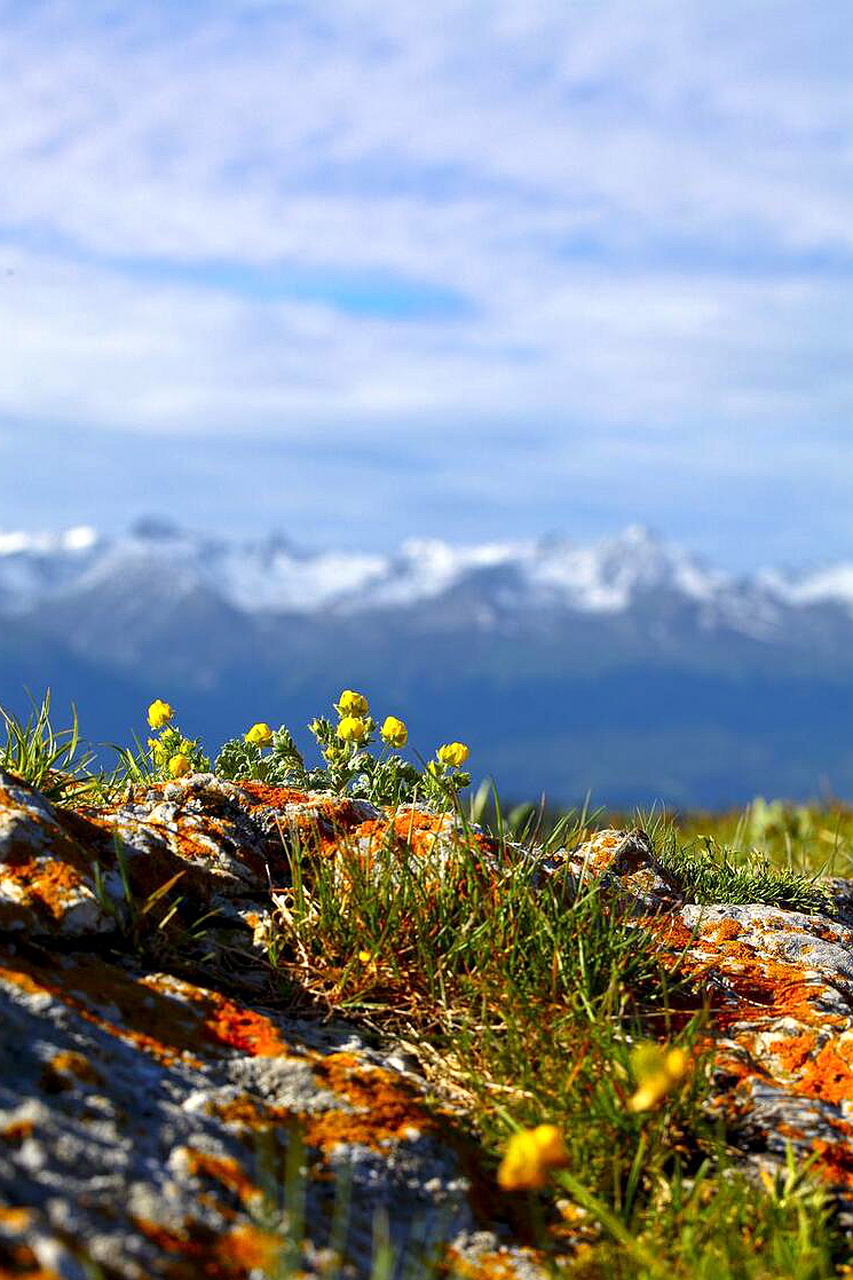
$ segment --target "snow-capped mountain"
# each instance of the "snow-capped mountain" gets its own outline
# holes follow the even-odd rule
[[[145,736],[144,707],[157,695],[179,707],[182,726],[216,744],[256,719],[288,724],[296,733],[346,686],[365,690],[378,714],[404,714],[417,751],[451,738],[470,742],[475,773],[494,776],[505,795],[575,801],[592,788],[596,801],[626,805],[663,800],[707,806],[736,803],[761,792],[794,796],[853,793],[853,563],[800,571],[764,570],[740,577],[721,571],[638,527],[589,545],[556,539],[454,545],[436,540],[409,541],[392,554],[303,550],[281,537],[243,542],[199,535],[152,519],[115,538],[82,526],[56,534],[0,534],[0,704],[26,714],[26,688],[38,695],[50,685],[56,706],[77,702],[85,732],[97,742],[128,742],[133,731]]]
[[[0,616],[18,616],[99,594],[114,598],[123,592],[170,604],[200,592],[243,614],[259,615],[332,613],[341,616],[376,611],[404,611],[470,593],[482,622],[529,611],[568,611],[593,615],[619,615],[653,599],[683,602],[693,608],[702,628],[725,627],[753,637],[771,636],[791,612],[829,603],[853,614],[853,563],[797,574],[766,570],[741,579],[714,568],[636,526],[616,537],[588,545],[559,540],[494,542],[460,547],[439,540],[410,540],[392,555],[344,551],[302,551],[278,537],[243,543],[201,536],[149,519],[125,535],[107,539],[86,526],[55,534],[0,533]]]

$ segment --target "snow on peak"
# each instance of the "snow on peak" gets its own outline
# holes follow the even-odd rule
[[[95,545],[98,540],[98,535],[92,527],[83,525],[70,528],[57,534],[48,532],[29,533],[18,531],[0,532],[0,556],[8,556],[24,554],[43,555],[52,555],[87,551]]]
[[[765,588],[787,604],[802,606],[825,604],[838,605],[853,613],[853,562],[843,562],[813,570],[798,572],[785,572],[773,570],[764,570],[757,576]]]
[[[585,544],[559,539],[493,541],[474,545],[457,545],[438,539],[410,539],[391,555],[353,551],[303,552],[279,535],[247,543],[207,537],[152,518],[138,523],[125,535],[106,539],[86,525],[55,533],[0,533],[0,614],[21,614],[50,601],[104,588],[129,594],[144,591],[170,599],[201,588],[243,613],[311,613],[330,610],[350,614],[377,609],[404,609],[435,601],[457,590],[469,594],[472,606],[488,616],[541,609],[563,609],[602,614],[625,612],[641,599],[675,597],[691,603],[705,628],[724,625],[752,635],[768,635],[778,626],[783,610],[828,602],[839,603],[853,611],[853,562],[799,575],[766,572],[742,581],[705,564],[641,526],[630,526],[615,537]]]
[[[16,531],[0,532],[0,614],[10,615],[23,613],[67,586],[77,581],[97,551],[99,540],[96,531],[88,526],[77,526],[58,533],[41,532],[31,533]]]

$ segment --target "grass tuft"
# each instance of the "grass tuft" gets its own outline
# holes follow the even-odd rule
[[[829,1202],[809,1170],[792,1159],[776,1179],[756,1180],[739,1167],[721,1121],[710,1106],[708,1012],[697,990],[636,921],[617,914],[594,882],[572,899],[567,877],[540,878],[519,843],[540,854],[581,844],[599,826],[644,826],[660,859],[699,903],[761,903],[804,911],[825,910],[829,900],[819,876],[853,867],[853,811],[756,801],[744,814],[612,817],[580,811],[553,815],[542,802],[503,809],[494,789],[484,784],[462,810],[464,744],[446,743],[421,770],[401,758],[406,726],[393,716],[381,727],[369,718],[363,696],[346,689],[336,708],[340,723],[313,722],[324,765],[306,770],[286,729],[257,724],[219,752],[220,776],[328,787],[390,805],[427,796],[436,809],[453,810],[460,830],[455,843],[414,856],[390,827],[381,847],[368,850],[342,834],[332,855],[308,834],[282,833],[291,887],[276,893],[279,923],[268,950],[272,996],[352,1018],[415,1049],[441,1108],[453,1110],[467,1138],[459,1155],[481,1171],[488,1218],[508,1222],[516,1238],[538,1245],[555,1273],[587,1279],[826,1280],[845,1256]],[[119,765],[110,775],[93,769],[94,751],[81,745],[76,712],[65,730],[51,726],[49,692],[25,722],[3,711],[6,734],[0,765],[66,805],[88,807],[209,764],[201,743],[176,729],[171,707],[158,701],[148,711],[155,737],[119,752]],[[299,1273],[302,1191],[293,1171],[302,1159],[296,1146],[282,1194],[271,1186],[268,1229],[282,1242],[270,1276]],[[138,951],[175,916],[177,876],[136,904],[126,882],[121,944]],[[563,1145],[542,1179],[533,1160],[526,1189],[497,1173],[509,1140],[553,1125]],[[413,1277],[452,1272],[452,1263],[392,1259],[380,1222],[374,1264],[376,1280],[406,1269]],[[655,1056],[678,1065],[651,1083],[641,1064]],[[475,821],[490,829],[489,842],[472,829]]]
[[[50,719],[51,695],[49,688],[39,704],[30,695],[31,713],[25,721],[0,706],[0,713],[5,727],[6,741],[0,748],[0,768],[16,775],[40,790],[50,799],[56,801],[65,799],[80,789],[82,781],[91,777],[87,769],[94,759],[94,751],[82,750],[76,706],[71,708],[72,722],[70,728],[55,730]]]

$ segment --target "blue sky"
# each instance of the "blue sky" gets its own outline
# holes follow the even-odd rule
[[[76,3],[0,2],[0,527],[49,527],[85,521],[116,530],[146,511],[167,514],[203,529],[256,534],[275,527],[306,543],[386,547],[411,534],[466,540],[553,532],[589,538],[640,520],[731,566],[853,555],[853,303],[853,37],[847,3],[658,3],[526,0],[393,0]]]

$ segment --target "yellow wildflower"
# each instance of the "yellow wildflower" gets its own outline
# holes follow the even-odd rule
[[[150,728],[159,728],[170,721],[174,714],[173,708],[167,703],[161,699],[157,699],[149,705],[147,716]]]
[[[340,716],[363,717],[369,712],[369,704],[367,699],[363,694],[348,689],[342,691],[336,706]]]
[[[638,1112],[651,1109],[676,1085],[686,1076],[689,1066],[689,1060],[683,1049],[675,1047],[670,1049],[650,1043],[637,1046],[632,1055],[632,1065],[638,1088],[626,1105],[631,1112]]]
[[[497,1176],[499,1185],[506,1190],[534,1189],[543,1187],[549,1170],[564,1167],[568,1164],[568,1154],[558,1127],[550,1124],[542,1124],[531,1130],[520,1131],[510,1138]]]
[[[169,771],[172,777],[180,777],[189,773],[192,767],[192,763],[189,757],[181,752],[172,756],[169,761]]]
[[[439,747],[437,751],[437,756],[439,761],[446,766],[460,767],[469,756],[469,748],[464,744],[460,742],[454,742],[449,744],[445,744]]]
[[[271,743],[273,735],[269,725],[263,722],[260,722],[253,725],[244,735],[244,741],[255,744],[260,747],[268,746]]]
[[[390,715],[385,719],[380,732],[384,741],[393,747],[401,748],[406,745],[408,737],[408,731],[404,721]]]
[[[368,951],[363,949],[358,952],[358,958],[361,963],[366,964],[370,962],[372,958],[371,953]]]
[[[346,715],[340,722],[337,728],[337,735],[344,741],[352,741],[359,742],[366,736],[368,727],[366,721],[356,716]]]

